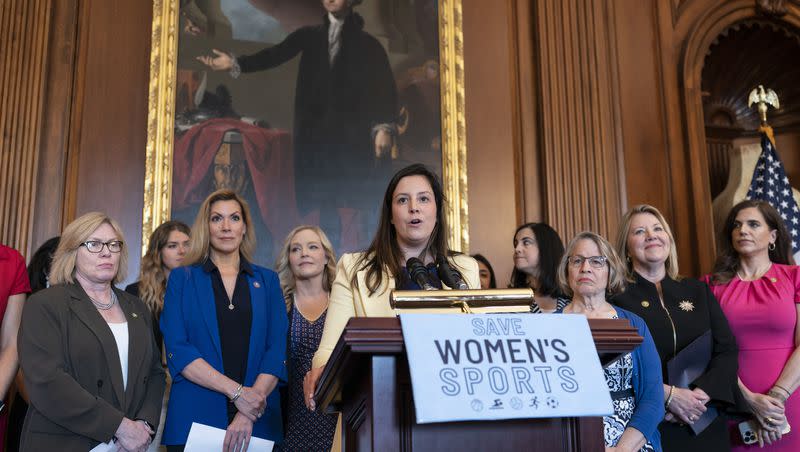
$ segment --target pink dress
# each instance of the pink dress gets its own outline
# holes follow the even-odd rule
[[[777,380],[791,354],[795,349],[794,339],[797,320],[796,303],[800,303],[800,267],[775,264],[757,281],[743,281],[737,277],[722,285],[710,285],[712,291],[717,298],[727,318],[739,348],[739,378],[753,392],[766,393]],[[732,451],[752,451],[759,450],[800,452],[800,396],[793,394],[786,402],[786,415],[792,431],[775,444],[758,450],[758,444],[744,447],[736,424],[732,424]],[[709,281],[708,275],[704,280]]]

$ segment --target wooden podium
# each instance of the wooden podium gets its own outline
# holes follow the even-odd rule
[[[409,372],[399,318],[351,318],[342,334],[320,379],[315,396],[318,408],[342,412],[342,451],[494,451],[517,450],[567,451],[604,451],[602,419],[598,417],[527,419],[417,424],[416,420]],[[643,340],[626,320],[589,320],[594,341],[602,364],[607,364],[620,354],[630,351]]]

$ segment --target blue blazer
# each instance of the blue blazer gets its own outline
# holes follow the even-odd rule
[[[169,278],[160,323],[164,338],[168,366],[173,379],[162,443],[168,445],[185,445],[192,422],[196,422],[224,429],[228,426],[227,418],[226,395],[200,386],[182,376],[181,371],[194,360],[201,358],[219,372],[223,373],[223,365],[218,324],[211,278],[198,264],[173,270]],[[252,386],[260,373],[277,376],[280,384],[286,382],[286,341],[288,324],[285,304],[276,272],[252,264],[254,276],[247,275],[252,304],[252,320],[247,368],[244,386]],[[273,390],[267,398],[265,412],[253,426],[253,436],[278,442],[282,440],[282,423],[279,391]]]
[[[644,320],[637,315],[614,305],[618,318],[629,320],[632,327],[636,328],[639,335],[643,337],[643,342],[632,351],[633,372],[631,381],[633,387],[636,406],[632,416],[626,427],[632,427],[640,431],[657,452],[663,451],[658,426],[663,419],[665,415],[661,361],[650,332]],[[563,313],[563,307],[554,312]]]
[[[627,426],[637,428],[658,452],[662,450],[658,425],[663,420],[665,415],[661,361],[650,332],[644,320],[634,313],[615,306],[619,319],[629,319],[631,324],[643,338],[643,342],[632,351],[633,365],[632,385],[634,389],[636,405],[633,415]]]

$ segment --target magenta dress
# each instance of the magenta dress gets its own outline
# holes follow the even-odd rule
[[[736,276],[726,284],[710,286],[728,320],[739,347],[739,379],[753,392],[766,393],[777,380],[795,347],[794,340],[797,321],[796,303],[800,303],[800,267],[775,264],[757,281],[743,281]],[[752,451],[759,450],[800,452],[800,398],[794,393],[786,402],[786,415],[792,431],[775,444],[758,450],[758,444],[747,446],[743,445],[736,423],[731,425],[733,451]],[[707,275],[706,282],[710,280]]]

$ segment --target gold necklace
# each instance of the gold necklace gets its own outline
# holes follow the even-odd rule
[[[766,269],[762,271],[758,271],[753,274],[755,276],[751,279],[745,279],[737,269],[736,273],[740,280],[745,281],[755,281],[762,278],[770,269],[772,265],[772,263],[771,262],[767,268],[766,266]],[[756,278],[755,275],[759,275]]]

